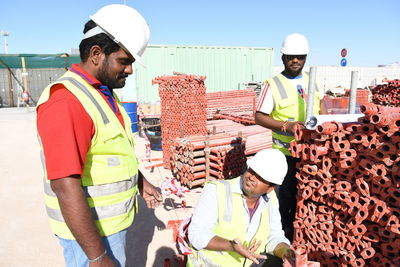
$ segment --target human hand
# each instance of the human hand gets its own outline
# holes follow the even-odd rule
[[[294,250],[290,248],[287,248],[283,255],[283,259],[286,259],[291,264],[293,265],[291,266],[295,266],[296,260],[296,255]]]
[[[267,256],[265,255],[256,254],[254,253],[258,248],[261,244],[261,241],[253,240],[253,242],[247,247],[244,246],[241,241],[237,238],[233,239],[235,240],[230,241],[232,246],[233,250],[244,257],[247,258],[257,264],[259,264],[258,258],[259,259],[267,259]]]
[[[157,188],[150,183],[143,177],[142,178],[142,188],[141,192],[140,192],[145,201],[148,208],[157,208],[162,202],[162,196],[159,188]]]
[[[300,130],[305,128],[304,122],[297,121],[295,122],[288,122],[287,127],[287,132],[289,132],[293,134],[295,134],[296,129],[299,129]]]

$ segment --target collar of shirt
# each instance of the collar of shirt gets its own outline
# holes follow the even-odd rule
[[[234,184],[232,188],[232,192],[235,193],[239,194],[244,195],[244,193],[242,187],[242,182],[243,176],[241,176],[237,183]],[[266,194],[265,194],[260,197],[261,202],[260,203],[264,204],[268,203],[269,199],[268,195]],[[259,206],[261,206],[260,204]]]
[[[99,81],[90,74],[84,70],[77,64],[72,64],[71,68],[69,70],[80,76],[85,80],[91,85],[97,89],[101,84]]]
[[[301,79],[303,76],[302,72],[300,75],[299,75],[295,77],[290,76],[286,75],[283,71],[281,74],[288,79],[292,79],[290,80],[297,79]]]
[[[95,88],[99,90],[104,96],[106,96],[113,109],[113,110],[116,114],[117,110],[115,102],[113,95],[111,91],[106,85],[102,85],[98,80],[84,70],[77,64],[72,64],[70,71],[71,71],[80,76]]]

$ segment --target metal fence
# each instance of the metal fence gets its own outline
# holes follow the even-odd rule
[[[16,106],[22,103],[22,94],[24,90],[23,88],[28,89],[31,97],[34,102],[30,101],[30,105],[34,105],[37,101],[41,93],[46,86],[50,83],[54,81],[59,77],[65,72],[65,68],[45,68],[41,69],[39,68],[37,69],[27,69],[25,73],[20,69],[11,69],[11,73],[8,69],[0,69],[0,107],[11,107]]]

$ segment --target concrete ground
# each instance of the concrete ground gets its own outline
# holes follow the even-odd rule
[[[62,250],[57,240],[51,232],[47,220],[43,197],[43,171],[39,153],[39,147],[36,134],[35,114],[32,107],[29,111],[25,108],[0,108],[0,175],[2,182],[0,186],[0,235],[2,239],[0,246],[0,266],[26,267],[31,266],[64,266]],[[187,208],[181,208],[181,199],[173,195],[164,198],[164,205],[154,210],[147,209],[141,198],[139,212],[132,227],[128,230],[127,241],[127,266],[162,266],[164,259],[169,257],[173,263],[173,258],[177,253],[173,238],[173,230],[168,228],[168,221],[183,219],[190,216],[200,194],[199,188],[185,194]],[[145,155],[144,139],[137,136],[135,149],[140,163],[139,167],[150,182],[157,186],[161,184],[163,177],[171,176],[171,172],[160,167],[148,170],[144,167],[161,162],[159,161],[150,162],[144,161]],[[162,151],[151,151],[151,158],[162,158]]]

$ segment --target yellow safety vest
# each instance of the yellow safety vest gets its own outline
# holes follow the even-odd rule
[[[217,189],[218,221],[213,231],[218,236],[230,240],[238,237],[246,246],[246,230],[245,217],[246,211],[244,205],[242,194],[234,193],[232,191],[233,185],[239,182],[240,177],[230,180],[224,180],[213,182],[212,183],[216,185]],[[192,254],[188,256],[187,266],[192,267],[206,267],[245,266],[250,266],[253,262],[237,253],[230,251],[214,251],[205,249],[197,251],[192,247]],[[250,243],[255,239],[262,242],[261,244],[255,253],[259,254],[265,251],[265,246],[270,229],[269,222],[269,210],[267,206],[262,211],[258,228]],[[274,190],[268,196],[270,201],[277,204],[277,200]]]
[[[298,92],[294,85],[290,80],[280,73],[278,75],[267,81],[269,83],[275,105],[274,109],[270,114],[273,119],[281,121],[305,121],[306,111],[306,103],[305,101]],[[291,154],[289,150],[290,142],[294,140],[294,136],[290,133],[278,131],[272,131],[272,136],[273,142],[272,147],[279,150],[285,154],[290,156]],[[315,85],[313,114],[319,114],[320,106],[320,93],[317,85]],[[309,75],[303,71],[304,84],[308,85],[309,81]]]
[[[37,108],[49,99],[51,87],[56,84],[62,84],[72,93],[76,96],[92,119],[96,130],[91,142],[91,146],[87,154],[81,180],[81,184],[85,193],[99,232],[103,236],[108,236],[123,230],[132,224],[137,207],[136,194],[137,194],[138,166],[136,157],[134,153],[134,139],[130,126],[132,122],[115,94],[116,102],[125,122],[125,129],[102,96],[84,79],[71,71],[67,71],[64,75],[52,84],[45,88],[37,104]],[[56,195],[52,190],[49,181],[46,177],[46,168],[44,187],[46,208],[52,231],[57,235],[66,239],[74,239],[62,216]],[[43,147],[41,153],[43,160]]]

